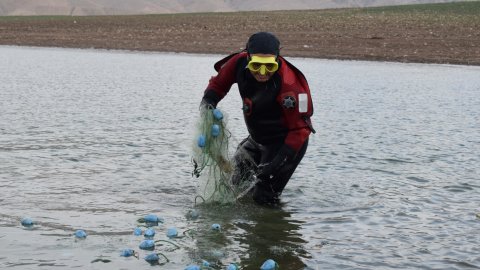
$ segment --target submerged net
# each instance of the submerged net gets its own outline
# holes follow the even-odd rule
[[[199,194],[196,198],[200,198],[205,202],[212,202],[229,203],[234,202],[239,198],[247,193],[255,180],[250,172],[248,179],[244,179],[234,185],[231,180],[234,173],[234,162],[229,151],[230,140],[232,136],[226,125],[226,119],[224,119],[223,114],[219,109],[208,108],[202,108],[200,112],[200,117],[197,126],[196,140],[194,145],[192,163],[193,161],[194,168],[192,175],[199,178]],[[240,178],[248,178],[242,176]]]

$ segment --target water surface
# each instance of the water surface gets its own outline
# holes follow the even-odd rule
[[[480,212],[480,67],[463,66],[341,61],[293,58],[289,60],[303,70],[310,84],[315,105],[314,125],[318,133],[312,136],[307,154],[283,194],[281,207],[275,209],[263,208],[247,202],[233,206],[193,206],[198,181],[192,177],[191,150],[199,102],[208,80],[214,74],[213,65],[221,56],[36,48],[0,47],[0,264],[0,268],[17,269],[182,269],[205,258],[225,268],[230,262],[236,262],[246,269],[257,269],[268,258],[274,259],[285,269],[480,269],[480,220],[477,216]],[[140,259],[119,257],[123,248],[136,248],[144,237],[131,234],[139,219],[149,212],[164,217],[165,223],[158,226],[156,239],[166,240],[165,230],[170,227],[197,232],[192,236],[173,240],[180,248],[166,242],[156,248],[171,261],[161,267],[148,265],[142,258],[150,252],[140,250]],[[219,106],[227,115],[234,147],[246,134],[241,112],[241,102],[235,85]],[[39,223],[32,229],[22,228],[19,220],[27,215]],[[76,229],[85,229],[88,234],[87,240],[77,241],[72,235]],[[192,208],[200,212],[200,217],[194,221],[185,216]],[[222,224],[222,232],[212,232],[209,226],[214,223]]]

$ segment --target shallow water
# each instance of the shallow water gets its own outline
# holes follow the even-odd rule
[[[221,56],[10,47],[0,48],[0,263],[0,268],[19,269],[182,269],[203,259],[215,262],[224,269],[230,262],[236,262],[245,269],[258,269],[267,258],[275,259],[282,269],[463,269],[480,268],[480,217],[480,98],[480,67],[465,66],[408,64],[300,59],[289,59],[306,74],[311,86],[316,113],[313,121],[318,133],[312,136],[307,154],[283,194],[281,207],[275,209],[263,208],[248,202],[231,206],[197,206],[200,218],[193,220],[185,216],[193,208],[198,180],[192,177],[191,150],[198,105],[209,77],[214,74],[212,65]],[[171,241],[181,248],[164,241],[156,250],[168,256],[170,262],[160,267],[151,266],[142,259],[149,252],[140,250],[140,259],[119,257],[120,251],[125,248],[137,249],[143,237],[132,234],[139,218],[152,212],[164,218],[166,223],[158,225],[156,239],[166,240],[165,231],[170,227],[194,233]],[[228,117],[228,124],[234,135],[233,144],[239,142],[246,134],[240,109],[241,103],[235,86],[219,107]],[[20,226],[20,219],[29,216],[38,223],[31,229]],[[77,228],[88,232],[87,240],[76,240],[72,234]],[[209,230],[213,222],[222,225],[220,233]]]

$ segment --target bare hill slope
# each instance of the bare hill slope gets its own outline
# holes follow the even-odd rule
[[[287,10],[304,10],[334,8],[382,6],[408,4],[458,2],[462,0],[299,0],[295,1],[287,0],[203,0],[199,1],[189,0],[41,0],[0,0],[0,16],[31,15],[74,15],[78,16],[89,15],[112,15],[145,14],[182,13],[209,12],[250,11]]]

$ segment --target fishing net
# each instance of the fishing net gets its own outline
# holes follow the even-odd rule
[[[218,109],[209,108],[201,108],[197,128],[196,140],[193,147],[193,156],[192,160],[194,167],[192,175],[199,178],[199,194],[196,199],[200,198],[205,202],[209,202],[232,203],[244,195],[252,188],[255,181],[252,173],[248,173],[243,175],[239,175],[237,170],[236,177],[243,180],[233,183],[232,178],[234,174],[235,163],[230,152],[230,141],[232,137],[230,132],[227,127],[226,120],[222,112]]]

